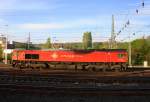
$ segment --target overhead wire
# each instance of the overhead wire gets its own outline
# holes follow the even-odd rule
[[[120,30],[117,32],[115,37],[117,37],[127,28],[131,25],[131,21],[128,17],[128,19]],[[144,0],[141,0],[143,1],[139,4],[141,5],[138,5],[138,9],[137,7],[135,11],[136,15],[139,15],[142,9],[145,8],[145,4]],[[132,15],[133,17],[132,13],[131,15],[129,11],[126,15],[127,16]]]

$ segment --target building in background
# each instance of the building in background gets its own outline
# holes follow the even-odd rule
[[[6,48],[6,37],[0,37],[0,44],[3,50],[4,49]]]

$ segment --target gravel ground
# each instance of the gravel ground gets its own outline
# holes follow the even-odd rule
[[[85,96],[83,95],[84,96],[72,95],[48,95],[50,96],[46,95],[35,95],[19,94],[0,94],[0,102],[150,102],[150,97],[148,96]]]

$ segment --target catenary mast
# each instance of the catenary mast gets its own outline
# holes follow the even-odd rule
[[[115,32],[115,26],[114,15],[112,15],[112,27],[111,34],[110,45],[110,49],[114,49],[115,47],[115,41],[116,43],[115,39],[115,35],[116,37]]]

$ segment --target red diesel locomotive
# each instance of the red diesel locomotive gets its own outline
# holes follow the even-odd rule
[[[111,70],[115,69],[124,70],[126,69],[128,58],[127,51],[123,49],[104,49],[102,50],[14,50],[12,56],[12,63],[13,67],[22,68],[40,68],[59,69],[65,69],[84,70],[94,70],[92,71],[104,70],[108,69]]]

